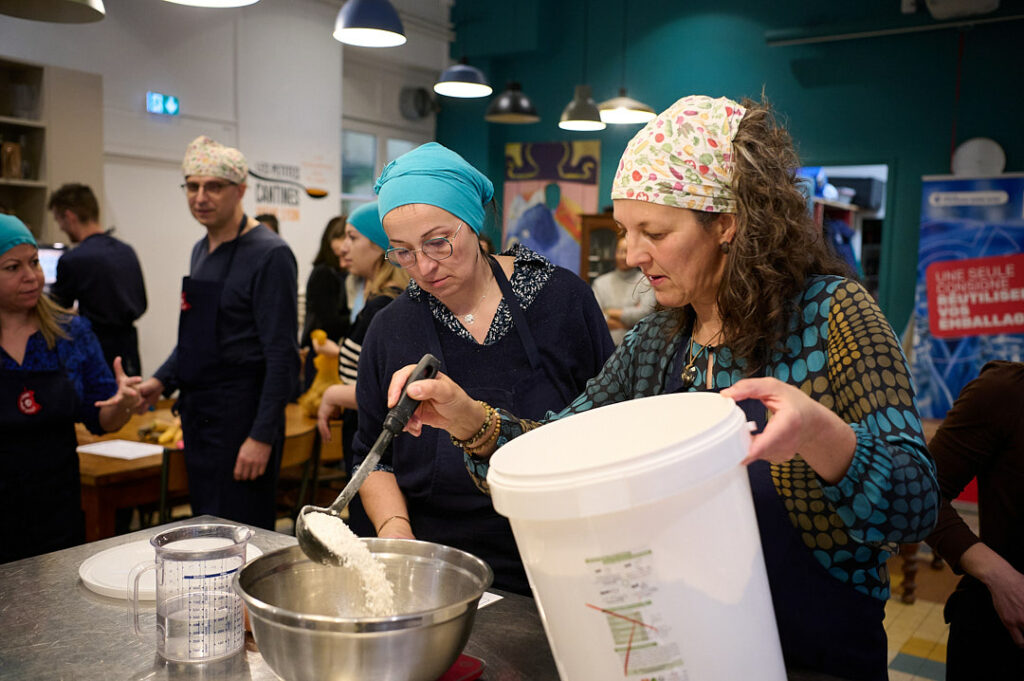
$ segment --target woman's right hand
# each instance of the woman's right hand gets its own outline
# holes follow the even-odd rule
[[[439,372],[434,378],[415,381],[408,386],[407,395],[421,401],[405,427],[405,431],[418,437],[424,424],[445,430],[458,439],[466,439],[478,432],[486,417],[486,412],[480,403],[470,397],[462,388],[443,373]],[[388,389],[388,408],[394,407],[398,403],[403,388],[415,365],[410,364],[394,373]]]
[[[335,398],[340,393],[343,388],[342,384],[336,384],[328,387],[322,396],[317,415],[317,427],[324,442],[331,442],[330,426],[329,421],[338,416],[341,411],[340,406]]]
[[[321,343],[314,340],[310,341],[316,354],[328,356],[334,358],[339,357],[340,349],[337,343],[329,339],[327,339]]]

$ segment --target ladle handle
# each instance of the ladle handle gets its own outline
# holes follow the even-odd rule
[[[388,413],[385,418],[382,431],[364,459],[336,500],[330,505],[329,510],[338,514],[347,506],[369,474],[376,466],[382,454],[394,437],[402,431],[419,403],[415,398],[410,397],[407,393],[408,386],[415,381],[433,378],[438,373],[440,362],[436,357],[427,352],[421,359],[408,378],[398,402]]]

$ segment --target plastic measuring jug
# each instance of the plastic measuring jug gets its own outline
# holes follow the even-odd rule
[[[158,654],[167,660],[181,662],[207,662],[227,657],[241,650],[245,641],[242,600],[233,589],[232,582],[235,573],[245,565],[247,543],[254,533],[244,526],[221,524],[196,524],[169,529],[155,535],[150,541],[155,550],[155,561],[137,564],[129,573],[130,615],[136,636],[144,638],[139,622],[139,584],[141,576],[149,570],[156,570],[156,641]]]

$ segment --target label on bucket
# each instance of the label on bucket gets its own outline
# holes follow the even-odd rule
[[[594,616],[604,617],[610,632],[615,652],[621,661],[623,676],[648,681],[685,681],[689,678],[678,645],[671,640],[671,629],[668,618],[660,611],[657,585],[653,573],[653,551],[626,552],[585,559],[590,575],[591,597],[585,605],[594,611]]]

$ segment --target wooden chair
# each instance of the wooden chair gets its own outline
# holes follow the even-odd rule
[[[320,454],[320,436],[315,424],[308,429],[285,439],[282,452],[281,471],[279,477],[278,506],[280,517],[289,517],[294,521],[299,511],[308,501],[312,482],[319,464]],[[293,503],[291,499],[291,487],[297,485]]]
[[[160,485],[160,497],[158,509],[158,523],[163,524],[172,521],[172,504],[178,505],[188,501],[188,481],[184,454],[183,450],[169,448],[165,448],[163,454]]]

